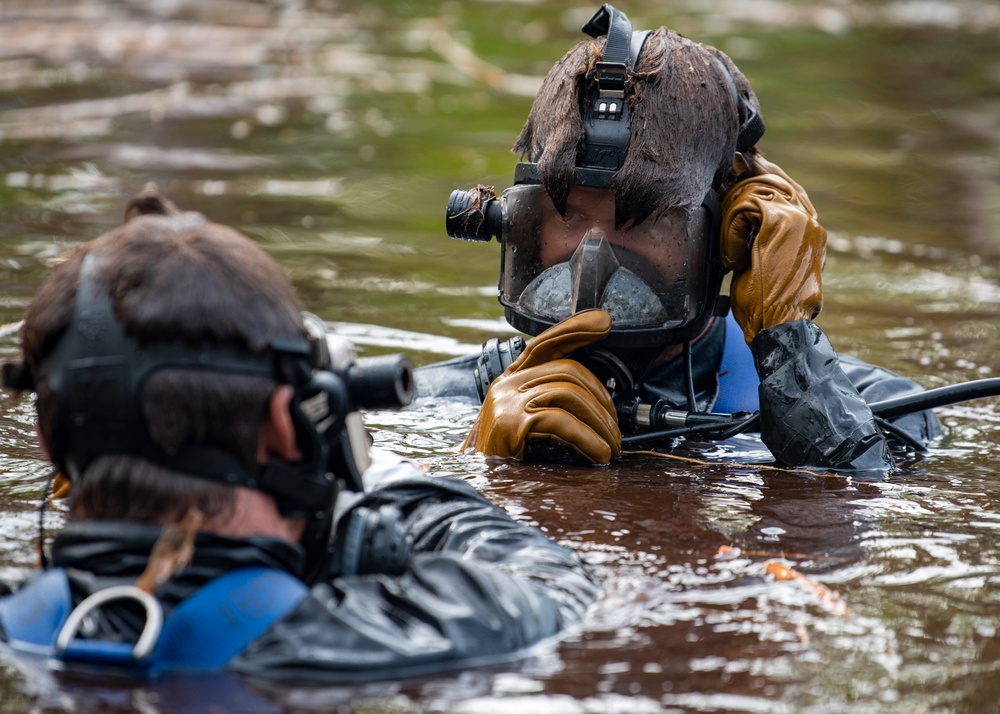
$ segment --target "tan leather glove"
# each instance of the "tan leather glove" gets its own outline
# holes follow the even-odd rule
[[[595,464],[605,464],[620,453],[621,437],[614,405],[607,390],[593,374],[577,361],[565,358],[568,354],[599,341],[610,333],[611,319],[607,312],[590,310],[576,314],[547,330],[529,342],[524,351],[491,385],[478,416],[461,448],[473,448],[487,455],[524,458],[527,442],[549,441],[569,448],[585,460]]]
[[[733,313],[749,345],[760,330],[801,318],[815,319],[822,307],[821,273],[825,259],[826,231],[818,222],[816,213],[804,189],[775,164],[758,157],[754,176],[739,182],[725,194],[722,204],[723,215],[721,255],[723,266],[734,271],[730,293]],[[754,228],[757,233],[748,246]]]

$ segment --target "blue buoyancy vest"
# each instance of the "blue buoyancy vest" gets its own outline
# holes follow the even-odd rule
[[[718,375],[719,389],[712,411],[721,414],[740,412],[751,412],[759,410],[759,393],[758,389],[760,382],[753,356],[744,339],[743,332],[731,312],[726,317],[724,347]]]
[[[130,675],[154,676],[162,672],[220,669],[268,629],[276,621],[293,610],[308,592],[307,586],[288,573],[266,568],[247,568],[233,571],[211,581],[179,604],[164,621],[158,600],[133,586],[118,586],[98,591],[73,608],[68,578],[64,569],[56,568],[40,573],[17,592],[0,600],[0,622],[10,645],[16,649],[50,656],[60,667],[120,671]],[[137,600],[146,610],[146,628],[136,643],[81,639],[75,637],[88,611],[103,603],[120,598]]]

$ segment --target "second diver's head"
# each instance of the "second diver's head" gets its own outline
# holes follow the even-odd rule
[[[582,29],[593,37],[574,46],[546,75],[514,149],[523,160],[516,167],[514,184],[498,200],[489,189],[453,193],[448,210],[448,231],[454,237],[487,240],[496,235],[503,244],[499,296],[510,324],[533,335],[583,309],[600,308],[611,314],[613,325],[607,346],[646,349],[684,342],[700,334],[715,313],[723,272],[719,259],[719,196],[752,166],[763,127],[756,98],[746,78],[723,52],[690,40],[669,29],[633,32],[626,15],[606,4]]]
[[[35,392],[40,438],[55,466],[72,483],[71,518],[165,524],[176,520],[195,507],[210,521],[230,518],[237,486],[252,491],[255,499],[267,497],[292,534],[301,531],[309,569],[319,565],[325,553],[338,486],[334,455],[342,453],[345,422],[352,407],[347,384],[331,369],[324,336],[305,321],[292,287],[282,270],[261,247],[231,228],[208,221],[201,214],[182,211],[150,191],[131,201],[124,225],[74,249],[44,280],[24,317],[21,360],[3,365],[4,387]]]

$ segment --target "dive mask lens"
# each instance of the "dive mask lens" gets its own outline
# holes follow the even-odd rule
[[[557,322],[584,310],[598,308],[608,312],[616,328],[641,327],[651,324],[662,324],[667,318],[667,312],[656,292],[638,275],[621,264],[616,251],[607,240],[604,231],[599,228],[591,228],[568,260],[546,269],[523,290],[518,301],[518,307],[521,311]]]
[[[703,208],[667,210],[633,226],[615,228],[613,195],[610,190],[576,186],[571,193],[566,215],[560,214],[540,185],[519,185],[506,190],[501,198],[503,247],[499,297],[513,326],[533,335],[583,309],[600,308],[612,315],[613,335],[630,335],[634,343],[638,332],[649,331],[650,341],[664,341],[664,331],[680,329],[701,320],[708,300],[715,301],[707,277],[711,268],[710,223]]]

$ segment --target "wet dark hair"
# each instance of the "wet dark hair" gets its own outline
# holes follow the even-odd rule
[[[721,194],[737,180],[732,168],[741,118],[733,87],[756,110],[759,104],[748,81],[727,55],[711,46],[696,43],[664,27],[651,32],[626,83],[631,130],[626,162],[613,178],[617,224],[636,223],[667,207],[699,207],[709,187]],[[606,37],[582,41],[551,68],[538,92],[526,122],[513,148],[525,160],[538,163],[542,184],[562,214],[573,182],[575,169],[583,155],[584,129],[583,117],[596,84],[596,63],[602,59]],[[753,151],[745,158],[752,169]],[[727,78],[720,61],[733,80]]]
[[[276,338],[300,338],[304,333],[301,311],[289,281],[263,249],[233,229],[207,221],[201,214],[180,211],[153,192],[145,192],[129,202],[124,225],[76,249],[44,280],[26,313],[22,334],[22,357],[32,379],[37,377],[40,365],[52,353],[73,317],[82,263],[88,255],[98,258],[93,280],[110,295],[114,311],[126,334],[141,344],[163,342],[235,347],[250,354],[262,354]],[[236,456],[247,468],[255,466],[259,431],[275,382],[272,378],[166,368],[151,375],[141,389],[140,404],[150,439],[168,452],[187,444],[215,447]],[[130,455],[109,454],[95,460],[72,488],[71,514],[78,517],[169,521],[181,517],[189,506],[198,506],[209,518],[231,508],[235,494],[231,487],[195,477],[178,478],[178,473]],[[59,447],[53,430],[59,405],[53,392],[41,381],[36,404],[42,437],[55,454]]]

